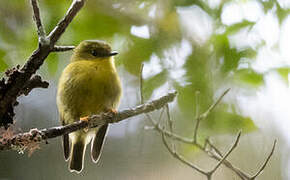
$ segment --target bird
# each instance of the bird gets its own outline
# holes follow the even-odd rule
[[[63,71],[59,79],[57,94],[57,105],[59,113],[59,118],[62,125],[67,125],[80,120],[87,120],[90,115],[98,114],[108,112],[116,113],[120,102],[122,90],[120,79],[115,66],[114,56],[118,54],[117,52],[112,50],[109,44],[103,41],[97,40],[84,40],[74,49],[69,63]],[[95,128],[80,130],[67,134],[63,135],[62,139],[63,143],[64,158],[67,162],[69,159],[69,170],[72,172],[80,173],[83,169],[85,151],[88,144],[91,143],[91,158],[94,163],[98,162],[100,157],[108,128],[108,124]]]

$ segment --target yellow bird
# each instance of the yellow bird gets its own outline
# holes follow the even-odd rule
[[[111,50],[111,48],[106,42],[95,40],[85,40],[78,45],[74,50],[71,61],[63,71],[59,80],[57,96],[57,103],[62,125],[70,124],[90,115],[97,114],[110,111],[115,112],[117,107],[118,107],[121,95],[121,83],[115,67],[114,58],[118,53]],[[97,163],[99,159],[108,127],[107,125],[87,130],[80,130],[63,136],[63,142],[64,156],[66,160],[69,160],[69,170],[79,173],[82,171],[86,146],[91,142],[91,157],[93,162]]]

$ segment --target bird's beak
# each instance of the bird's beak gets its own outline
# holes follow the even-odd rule
[[[111,52],[110,52],[109,56],[114,56],[118,54],[118,52],[117,51],[113,51]]]

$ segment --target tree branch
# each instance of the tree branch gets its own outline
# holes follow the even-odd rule
[[[38,129],[33,129],[29,132],[17,134],[10,138],[0,141],[0,150],[12,150],[10,149],[23,150],[30,143],[40,142],[44,140],[57,137],[66,134],[82,129],[87,128],[93,128],[102,125],[112,123],[116,123],[131,117],[136,116],[143,113],[146,113],[157,110],[165,106],[174,100],[177,94],[176,91],[170,93],[157,99],[135,107],[130,109],[126,109],[115,114],[113,113],[105,113],[98,115],[93,115],[88,117],[88,121],[80,121],[64,126],[53,127],[48,129],[36,130]]]
[[[76,46],[54,46],[54,49],[53,47],[52,52],[61,52],[73,50],[75,47]]]
[[[45,36],[45,32],[41,22],[39,7],[38,8],[37,0],[31,0],[31,5],[32,3],[34,21],[35,21],[39,38],[39,46],[32,54],[28,59],[21,69],[17,68],[13,68],[7,76],[6,80],[2,79],[0,83],[0,126],[4,126],[7,128],[9,124],[13,124],[14,110],[14,106],[18,104],[16,100],[19,95],[23,94],[23,92],[27,92],[27,85],[31,79],[31,78],[40,67],[51,51],[55,51],[68,50],[68,48],[62,48],[55,46],[55,44],[70,23],[79,11],[83,6],[86,0],[74,0],[72,4],[64,17],[53,30],[48,37]],[[44,87],[44,84],[41,85]]]
[[[221,101],[224,96],[228,93],[230,89],[227,89],[204,113],[200,114],[196,111],[197,115],[196,116],[196,125],[194,128],[194,135],[192,139],[178,135],[173,132],[172,127],[169,127],[171,131],[165,130],[167,129],[161,127],[160,122],[156,122],[149,114],[145,114],[150,121],[153,125],[153,127],[148,129],[155,130],[161,134],[162,138],[164,144],[167,149],[172,155],[183,163],[204,175],[210,180],[214,172],[219,168],[222,163],[228,168],[233,171],[236,175],[242,179],[251,180],[256,179],[261,173],[265,168],[269,161],[274,151],[276,143],[275,139],[274,144],[270,153],[267,157],[266,160],[257,173],[251,177],[251,176],[241,170],[233,165],[226,159],[237,146],[242,132],[239,132],[234,143],[225,155],[223,156],[221,152],[207,139],[204,146],[197,142],[197,139],[199,124],[201,120],[207,118],[208,116],[213,110]],[[197,166],[192,163],[188,161],[174,150],[171,149],[166,140],[165,137],[166,136],[171,139],[182,143],[189,144],[193,145],[199,149],[210,157],[218,161],[216,165],[211,171],[207,171],[203,170]],[[140,74],[140,89],[139,87],[141,97],[140,98],[142,103],[144,100],[142,90],[143,77],[142,74],[143,65],[142,64]],[[167,118],[169,122],[169,126],[172,126],[172,121],[169,113],[167,113]],[[210,149],[207,149],[207,143],[210,147]],[[169,112],[168,108],[167,112]]]
[[[48,37],[50,41],[51,47],[53,47],[53,46],[60,37],[63,34],[67,27],[79,11],[83,6],[85,2],[85,0],[73,0],[73,2],[67,12],[65,16],[57,25],[51,32]]]
[[[275,140],[273,144],[273,145],[272,149],[270,153],[267,157],[265,161],[256,174],[251,177],[250,179],[253,180],[257,178],[255,177],[258,177],[262,172],[265,168],[273,154],[276,146],[277,140]]]
[[[167,149],[172,155],[183,163],[195,170],[202,174],[206,175],[208,174],[204,171],[206,170],[204,170],[199,167],[188,161],[181,155],[175,151],[172,150],[168,144],[165,138],[165,134],[163,133],[164,131],[161,132],[162,138],[162,140],[164,144]]]
[[[41,41],[46,38],[45,37],[46,34],[41,21],[39,8],[38,5],[37,0],[31,0],[31,2],[34,14],[33,12],[33,18],[36,24],[38,36],[39,38],[39,42],[43,42]]]
[[[241,134],[241,132],[239,132],[237,136],[235,141],[234,142],[234,143],[225,155],[226,156],[223,156],[212,170],[208,172],[210,178],[212,175],[220,166],[226,159],[237,146],[239,142]]]
[[[34,89],[35,88],[48,88],[49,84],[48,82],[44,81],[42,81],[41,76],[37,75],[36,75],[32,77],[25,85],[22,90],[21,90],[19,95],[24,94],[26,97],[30,92],[30,91]]]

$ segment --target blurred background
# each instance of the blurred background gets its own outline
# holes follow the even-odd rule
[[[123,86],[123,97],[120,109],[132,107],[140,103],[139,84],[139,74],[141,63],[144,63],[144,95],[146,100],[157,98],[176,88],[178,92],[177,98],[170,106],[175,132],[185,137],[192,137],[197,105],[200,112],[204,111],[228,88],[232,88],[208,118],[201,123],[198,140],[202,143],[208,135],[216,145],[224,152],[229,148],[237,132],[242,129],[242,135],[239,147],[227,158],[236,166],[248,173],[255,173],[270,152],[274,139],[278,139],[277,150],[259,179],[268,180],[290,179],[289,145],[290,141],[290,96],[289,85],[290,59],[290,0],[158,0],[89,0],[67,29],[58,43],[62,45],[76,45],[81,41],[87,39],[100,39],[109,42],[115,50],[119,51],[116,61]],[[50,140],[48,145],[43,144],[31,157],[15,152],[0,152],[0,180],[53,179],[102,179],[106,180],[117,179],[207,179],[172,157],[162,143],[161,136],[156,131],[143,128],[151,124],[143,115],[116,124],[111,125],[99,164],[93,164],[86,152],[85,167],[81,174],[73,174],[68,171],[67,164],[64,160],[60,138]],[[18,64],[22,65],[37,46],[37,36],[31,13],[30,1],[12,1],[0,1],[0,72],[2,78],[6,69]],[[38,73],[51,84],[48,89],[34,89],[28,96],[20,98],[20,103],[16,109],[15,126],[21,131],[26,131],[32,128],[46,128],[59,125],[57,108],[55,99],[58,79],[63,69],[68,64],[72,51],[60,53],[51,53]],[[46,32],[50,32],[66,11],[72,1],[42,0],[40,3],[41,13]],[[176,144],[179,152],[189,160],[208,170],[216,163],[190,145]],[[214,175],[214,179],[223,180],[240,179],[223,165]],[[196,103],[196,93],[199,92],[199,104]],[[160,112],[154,112],[153,117],[158,118]]]

